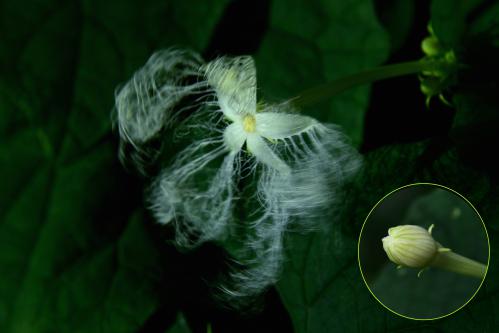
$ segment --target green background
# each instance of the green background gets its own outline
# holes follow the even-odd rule
[[[498,28],[499,6],[497,1],[481,0],[468,1],[276,0],[235,1],[223,0],[144,0],[140,1],[54,0],[2,0],[0,10],[0,332],[15,333],[61,332],[176,332],[205,332],[210,323],[213,332],[295,331],[302,332],[494,332],[498,327],[497,274],[499,195],[496,154],[498,138]],[[116,87],[127,80],[155,50],[175,45],[200,51],[207,59],[224,54],[251,54],[257,59],[259,94],[269,102],[289,98],[310,87],[378,64],[420,59],[419,45],[431,17],[435,32],[445,46],[454,48],[463,66],[455,86],[447,93],[455,108],[446,107],[435,99],[427,110],[415,76],[358,87],[303,112],[321,120],[340,124],[365,157],[364,168],[348,190],[337,222],[322,233],[289,234],[286,240],[286,260],[279,283],[256,301],[255,306],[242,312],[222,306],[211,295],[221,273],[227,270],[227,253],[211,243],[189,253],[179,253],[168,241],[172,232],[155,224],[145,207],[142,190],[148,181],[123,168],[117,159],[118,139],[109,122]],[[491,242],[491,265],[489,275],[477,296],[460,312],[439,321],[417,322],[397,317],[379,305],[363,284],[356,260],[357,240],[361,225],[370,208],[384,195],[399,186],[418,181],[429,181],[452,187],[473,202],[487,224]]]
[[[363,276],[370,289],[380,302],[395,312],[408,317],[420,319],[429,319],[441,317],[450,314],[468,302],[479,288],[482,280],[432,268],[427,269],[418,277],[418,269],[401,268],[397,270],[397,265],[389,261],[383,249],[381,239],[386,236],[389,228],[399,225],[418,225],[426,229],[433,223],[434,227],[432,235],[439,243],[457,253],[487,265],[489,248],[486,231],[478,214],[466,201],[456,194],[439,187],[421,184],[403,188],[385,197],[371,212],[363,227],[359,242],[359,261]]]

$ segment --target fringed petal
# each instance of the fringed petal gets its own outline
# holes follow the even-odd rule
[[[224,131],[224,140],[225,144],[230,151],[236,153],[240,151],[247,137],[246,133],[243,129],[242,125],[238,122],[235,122],[226,127]]]
[[[239,171],[238,154],[231,153],[226,155],[226,150],[221,140],[214,143],[217,147],[206,141],[201,141],[184,150],[171,167],[163,171],[153,184],[150,196],[151,207],[158,222],[163,224],[174,223],[176,231],[176,244],[181,247],[193,247],[210,240],[219,240],[224,238],[227,226],[231,219],[235,192]]]
[[[190,248],[211,240],[223,240],[230,235],[228,226],[233,220],[233,210],[241,173],[245,174],[243,146],[245,141],[249,154],[253,156],[249,174],[260,176],[254,198],[258,207],[245,224],[246,232],[240,240],[244,242],[243,269],[233,272],[231,281],[223,287],[229,298],[245,298],[259,293],[277,281],[283,258],[283,241],[285,232],[294,224],[312,229],[331,222],[343,200],[345,186],[361,165],[361,158],[336,127],[322,124],[312,118],[294,113],[289,103],[265,106],[265,112],[256,113],[256,70],[252,57],[220,58],[204,65],[200,56],[187,51],[167,50],[154,54],[147,63],[130,81],[117,91],[115,121],[119,129],[122,142],[130,144],[137,150],[176,120],[178,113],[187,108],[200,108],[182,120],[183,135],[193,143],[173,158],[173,162],[160,173],[150,188],[149,197],[151,208],[158,222],[175,225],[177,246]],[[207,93],[217,95],[214,101],[197,99],[191,104],[178,110],[180,100],[190,94]],[[234,122],[227,126],[223,119],[223,115]],[[244,131],[244,119],[252,120]]]
[[[272,151],[262,137],[257,134],[250,134],[247,138],[247,147],[249,152],[254,155],[257,160],[262,163],[283,173],[289,173],[289,166]]]
[[[209,63],[203,67],[207,80],[216,92],[219,104],[226,117],[235,122],[243,116],[247,114],[256,114],[256,69],[253,59],[249,56],[242,56],[233,58],[225,57],[219,58]]]
[[[115,97],[114,123],[118,128],[123,143],[131,144],[136,152],[136,161],[137,167],[141,168],[142,159],[147,159],[149,154],[153,155],[153,152],[147,152],[142,145],[158,134],[161,129],[169,127],[175,120],[178,112],[174,112],[174,108],[181,99],[188,95],[202,92],[208,89],[206,81],[199,81],[199,69],[203,62],[199,55],[193,52],[175,49],[168,49],[154,53],[143,67],[137,71],[131,79],[117,90]],[[123,154],[124,150],[119,153]]]
[[[308,130],[313,126],[317,124],[316,120],[310,117],[297,114],[270,112],[263,112],[255,114],[256,124],[256,132],[269,139],[282,139],[301,134],[302,133]]]
[[[361,157],[349,143],[345,136],[334,126],[326,126],[316,122],[316,125],[298,135],[287,138],[275,146],[276,153],[288,162],[290,169],[289,176],[271,173],[261,182],[260,190],[263,197],[277,201],[281,213],[289,216],[302,225],[320,224],[333,215],[338,207],[342,203],[345,184],[349,182],[361,165]]]

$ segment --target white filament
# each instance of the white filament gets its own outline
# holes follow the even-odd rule
[[[360,166],[360,157],[336,127],[322,124],[310,117],[296,114],[287,102],[277,105],[261,105],[257,111],[256,94],[256,70],[252,58],[248,56],[231,58],[225,57],[203,64],[199,56],[188,51],[168,50],[156,53],[116,95],[116,120],[122,140],[133,145],[137,150],[166,127],[171,125],[185,108],[175,109],[182,98],[203,92],[211,96],[201,101],[197,110],[180,123],[176,123],[192,143],[173,158],[173,162],[159,173],[151,187],[149,200],[158,223],[175,225],[177,245],[189,248],[211,240],[223,240],[234,236],[231,227],[234,222],[234,207],[239,200],[254,201],[258,208],[246,216],[242,263],[246,268],[232,272],[231,281],[222,287],[231,297],[243,297],[259,293],[277,280],[282,260],[284,234],[292,222],[307,229],[318,227],[319,221],[324,221],[341,201],[341,187]],[[249,175],[258,179],[255,192],[250,198],[240,198],[238,187],[242,178]]]

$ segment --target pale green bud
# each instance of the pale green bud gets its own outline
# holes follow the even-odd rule
[[[401,225],[388,229],[388,235],[382,239],[383,247],[390,260],[401,267],[407,267],[420,269],[418,276],[427,268],[431,266],[461,274],[474,277],[481,278],[486,274],[486,266],[481,263],[452,252],[451,249],[444,247],[432,237],[433,224],[427,230],[417,225]]]
[[[388,235],[382,239],[384,249],[391,261],[402,266],[414,268],[424,268],[428,266],[438,253],[439,244],[434,240],[429,231],[419,226],[413,225],[400,225],[402,226],[393,227],[388,230]]]
[[[439,40],[438,40],[436,36],[432,35],[425,38],[423,40],[421,44],[421,48],[424,53],[428,56],[437,56],[442,53],[444,49],[443,48]]]

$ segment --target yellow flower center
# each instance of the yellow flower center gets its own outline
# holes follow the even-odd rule
[[[243,128],[246,132],[251,133],[255,132],[256,128],[256,121],[254,116],[252,115],[248,115],[244,117],[243,122]]]

